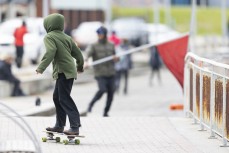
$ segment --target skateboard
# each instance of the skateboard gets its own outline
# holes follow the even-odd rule
[[[80,143],[80,139],[75,139],[76,137],[80,138],[84,138],[86,136],[78,135],[67,135],[63,133],[54,132],[50,131],[42,131],[45,132],[47,135],[47,137],[42,137],[42,141],[45,142],[47,142],[47,140],[54,140],[58,143],[62,142],[61,141],[61,136],[64,136],[68,139],[63,139],[62,143],[65,145],[70,144],[74,144],[79,145]]]

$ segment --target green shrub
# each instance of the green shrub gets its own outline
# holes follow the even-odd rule
[[[197,17],[197,34],[204,35],[217,34],[221,34],[222,32],[221,12],[220,8],[208,8],[202,7],[197,9],[196,13]],[[183,32],[188,32],[190,28],[191,14],[191,7],[171,7],[171,14],[172,20],[168,23],[165,16],[165,9],[163,8],[160,9],[160,22],[168,24],[172,27],[178,31]],[[113,19],[121,17],[126,17],[135,16],[143,18],[148,22],[153,22],[153,7],[145,8],[127,8],[113,7]],[[227,15],[229,16],[229,11],[227,11]]]

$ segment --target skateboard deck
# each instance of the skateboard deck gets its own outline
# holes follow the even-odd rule
[[[85,136],[81,135],[67,135],[63,133],[54,132],[50,131],[41,131],[44,132],[47,134],[47,137],[42,137],[42,141],[45,142],[47,142],[47,140],[54,140],[58,143],[59,142],[61,142],[61,136],[63,137],[64,135],[65,139],[63,139],[62,143],[66,145],[69,144],[74,144],[79,145],[80,143],[80,139],[75,139],[76,137],[79,138],[85,138]]]

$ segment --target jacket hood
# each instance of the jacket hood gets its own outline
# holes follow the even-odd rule
[[[44,23],[44,27],[47,33],[52,32],[50,31],[56,30],[63,31],[64,27],[64,16],[60,14],[56,13],[49,15],[46,17],[45,16]]]

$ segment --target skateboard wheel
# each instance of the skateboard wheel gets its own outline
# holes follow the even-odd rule
[[[78,139],[76,139],[75,142],[76,145],[79,145],[80,144],[80,140]]]
[[[66,145],[67,145],[69,141],[67,140],[63,140],[63,144]]]
[[[44,136],[42,139],[42,142],[46,142],[47,140],[46,136],[45,138]]]
[[[60,137],[56,137],[56,142],[60,142],[61,141]]]

